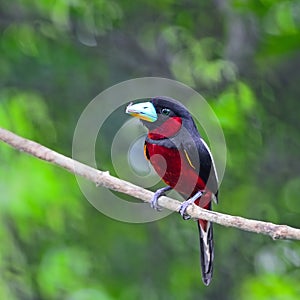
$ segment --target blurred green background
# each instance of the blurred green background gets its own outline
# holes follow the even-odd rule
[[[117,1],[95,0],[5,0],[0,3],[1,56],[0,125],[28,138],[35,140],[66,155],[71,155],[73,133],[78,119],[85,106],[101,91],[121,81],[143,76],[159,76],[178,80],[194,88],[207,99],[219,118],[226,137],[228,152],[227,168],[220,192],[220,204],[214,209],[227,213],[299,227],[300,221],[300,119],[300,1],[245,0],[183,1],[165,0]],[[0,212],[0,299],[70,299],[74,300],[139,299],[273,299],[300,299],[300,243],[295,241],[273,241],[268,237],[244,232],[215,225],[215,269],[213,283],[208,287],[204,287],[200,278],[197,229],[194,222],[182,222],[177,214],[150,224],[127,224],[110,219],[94,209],[81,193],[73,176],[65,171],[13,150],[5,144],[0,144],[0,185],[1,189]],[[103,167],[110,169],[109,155],[103,155]]]

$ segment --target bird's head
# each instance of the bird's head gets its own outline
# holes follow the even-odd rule
[[[192,118],[190,114],[183,104],[169,97],[160,96],[152,98],[150,101],[145,102],[135,103],[136,104],[131,103],[127,106],[126,111],[129,115],[139,118],[148,130],[150,134],[159,134],[164,137],[169,137],[175,135],[180,129],[183,123],[190,121],[193,123]]]

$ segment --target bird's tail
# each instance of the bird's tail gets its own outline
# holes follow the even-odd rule
[[[209,285],[210,282],[212,278],[213,272],[214,247],[213,236],[213,225],[211,222],[199,219],[197,223],[198,223],[200,242],[200,257],[202,273],[202,279],[205,285]]]

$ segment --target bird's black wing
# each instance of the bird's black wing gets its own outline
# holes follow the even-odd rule
[[[194,168],[196,172],[198,172],[199,176],[206,184],[209,190],[213,192],[217,199],[218,191],[218,179],[214,162],[210,151],[206,143],[200,136],[192,140],[186,141],[180,145],[183,151],[189,164]]]

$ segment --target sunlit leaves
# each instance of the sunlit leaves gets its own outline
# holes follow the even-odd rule
[[[299,48],[300,22],[299,17],[300,5],[298,0],[286,0],[282,1],[266,0],[257,1],[253,0],[244,1],[236,0],[232,1],[236,10],[246,12],[250,9],[253,14],[258,17],[258,19],[262,26],[260,26],[263,37],[260,44],[261,56],[262,59],[268,59],[272,55],[276,56],[293,51],[297,51]]]
[[[72,247],[56,247],[55,249],[50,249],[43,255],[39,270],[38,281],[43,295],[47,298],[54,298],[59,295],[63,298],[70,293],[78,289],[81,285],[82,280],[89,275],[92,266],[91,265],[87,253],[83,252],[80,248]]]
[[[77,20],[78,30],[85,30],[92,34],[98,35],[103,33],[107,30],[111,29],[122,16],[122,11],[117,3],[113,1],[108,1],[102,0],[93,2],[84,0],[70,1],[58,0],[56,1],[37,1],[36,5],[52,20],[56,27],[62,30],[72,30],[71,20]]]
[[[72,197],[64,193],[65,188],[65,184],[58,178],[67,174],[62,173],[54,167],[41,162],[26,155],[20,155],[16,152],[8,151],[7,146],[3,145],[0,150],[1,156],[5,155],[9,155],[10,161],[2,161],[2,166],[6,167],[6,173],[3,168],[0,173],[3,196],[1,203],[2,211],[9,211],[12,216],[18,220],[16,224],[22,233],[24,238],[30,236],[31,227],[34,222],[41,223],[46,222],[50,228],[56,231],[61,229],[64,225],[64,217],[63,212],[64,206],[69,212],[73,211],[69,207]],[[1,97],[0,114],[1,119],[0,122],[3,127],[11,130],[21,135],[38,141],[47,136],[48,142],[54,142],[55,136],[55,129],[48,115],[47,107],[41,97],[34,93],[19,92],[12,90],[2,91]],[[71,207],[76,209],[75,202]],[[32,222],[25,222],[29,218]],[[67,175],[65,180],[68,180]]]
[[[189,31],[183,28],[177,27],[169,27],[164,30],[163,35],[173,52],[173,57],[171,60],[171,67],[173,72],[177,79],[193,87],[200,85],[210,87],[214,86],[220,83],[224,80],[227,81],[231,81],[235,80],[236,74],[236,70],[234,64],[221,58],[221,46],[219,42],[213,38],[205,38],[198,40],[191,36]]]
[[[255,117],[256,111],[254,111],[256,104],[257,106],[255,96],[253,92],[249,86],[242,82],[237,82],[235,85],[231,86],[226,90],[222,93],[221,93],[216,102],[213,103],[213,108],[219,119],[224,129],[236,130],[238,135],[244,127],[247,122],[247,117],[251,116],[252,112]]]
[[[288,274],[281,275],[273,274],[263,274],[263,275],[255,277],[250,278],[242,283],[238,299],[245,300],[250,300],[254,299],[259,300],[283,300],[287,299],[292,300],[297,300],[299,297],[300,289],[298,284],[298,280]]]
[[[49,117],[48,109],[44,101],[40,95],[34,92],[19,91],[15,89],[3,89],[0,94],[0,125],[28,138],[38,139],[42,137],[46,134],[49,141],[53,141],[56,135],[53,123]]]
[[[297,10],[299,13],[300,7],[299,2],[293,1],[286,1],[275,4],[271,9],[268,16],[273,21],[272,24],[269,20],[267,31],[268,30],[273,34],[289,34],[293,35],[294,34],[299,33],[300,27],[300,21],[298,25],[296,22],[297,15],[296,14]]]

